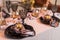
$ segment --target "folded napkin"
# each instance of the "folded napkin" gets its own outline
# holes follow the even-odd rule
[[[56,18],[60,19],[60,13],[54,13],[55,17],[58,17]]]

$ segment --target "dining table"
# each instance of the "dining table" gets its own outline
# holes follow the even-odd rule
[[[30,19],[27,17],[26,19],[25,17],[24,24],[26,24],[32,26],[36,33],[36,35],[40,34],[48,30],[54,28],[49,25],[41,23],[39,19]],[[6,28],[9,26],[5,25],[2,25],[4,26],[0,26],[3,28],[0,28],[0,39],[3,40],[7,40],[10,39],[6,37],[4,33]],[[8,20],[9,20],[9,19],[8,18]]]

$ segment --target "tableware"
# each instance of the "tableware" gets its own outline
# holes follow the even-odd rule
[[[5,36],[9,38],[12,38],[12,39],[21,39],[21,38],[31,37],[35,35],[35,32],[34,29],[32,28],[32,26],[29,25],[26,25],[26,24],[20,24],[20,23],[18,23],[14,25],[9,26],[5,31]],[[29,31],[26,31],[26,30],[29,30]],[[22,26],[22,25],[24,25]],[[24,28],[26,28],[24,29]],[[24,26],[24,27],[23,27]],[[30,34],[31,33],[31,34]]]
[[[53,27],[58,27],[59,26],[59,22],[54,19],[53,18],[50,22],[50,25]]]
[[[40,17],[40,21],[45,24],[50,24],[51,19],[52,17],[47,14],[48,15],[43,16],[45,17]]]
[[[51,19],[51,15],[50,17],[47,13],[47,16],[46,14],[44,18],[48,20]]]

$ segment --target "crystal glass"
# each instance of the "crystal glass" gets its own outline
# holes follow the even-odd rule
[[[14,3],[16,4],[11,4],[12,11],[16,12],[18,7],[18,4]]]
[[[52,8],[53,15],[54,17],[54,14],[57,10],[57,6],[54,5]]]

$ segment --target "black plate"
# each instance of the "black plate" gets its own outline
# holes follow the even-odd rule
[[[54,20],[50,22],[50,26],[54,27],[58,27],[59,26],[59,22],[55,19],[52,19]]]
[[[27,29],[31,31],[33,31],[34,35],[24,36],[22,36],[24,35],[20,33],[16,33],[13,29],[10,28],[14,26],[16,25],[12,25],[8,27],[5,31],[5,36],[9,38],[16,39],[20,39],[28,37],[31,37],[35,35],[35,32],[32,26],[25,24],[23,24],[26,30]]]
[[[45,20],[41,17],[40,16],[40,21],[44,24],[50,25],[50,26],[54,27],[58,27],[59,25],[59,23],[58,19],[54,17],[54,19],[52,16],[52,20],[53,20],[52,22],[50,18],[50,20]]]
[[[49,20],[45,19],[44,19],[41,17],[39,18],[42,23],[45,24],[50,24],[50,18]]]

